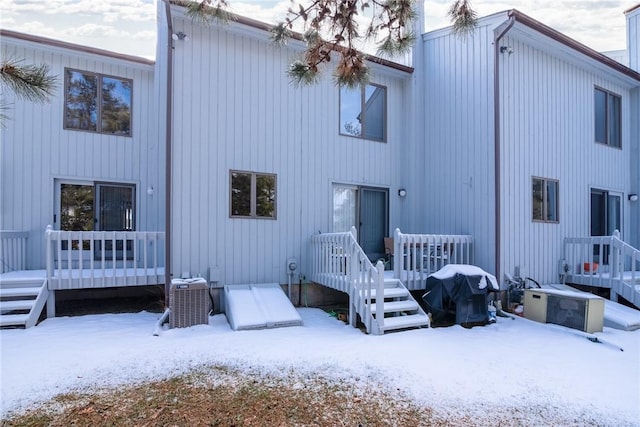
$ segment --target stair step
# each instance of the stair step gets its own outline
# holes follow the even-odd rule
[[[30,310],[33,306],[35,300],[15,300],[13,301],[0,301],[0,313],[3,313],[11,311],[22,310]]]
[[[405,297],[409,295],[409,291],[403,287],[395,287],[391,288],[384,288],[384,298],[396,298]],[[371,298],[374,299],[376,298],[377,290],[372,288],[371,293]],[[361,294],[364,298],[366,296],[366,292],[364,290],[360,290]]]
[[[9,278],[3,277],[0,281],[0,286],[3,288],[21,287],[38,286],[42,285],[45,279],[46,278],[32,277],[25,277]]]
[[[408,328],[425,326],[429,325],[429,321],[428,316],[420,314],[415,314],[411,315],[390,317],[384,319],[384,324],[383,331],[388,331]]]
[[[412,300],[405,300],[401,301],[384,302],[384,313],[398,312],[405,311],[412,311],[417,310],[419,306],[418,303]],[[375,314],[377,311],[377,306],[374,304],[372,304],[371,309],[372,314]]]
[[[25,325],[28,318],[28,314],[15,314],[13,315],[0,315],[0,327],[9,326]]]
[[[27,287],[5,288],[0,288],[0,298],[11,297],[31,297],[35,298],[39,293],[42,287],[42,286],[36,287]]]

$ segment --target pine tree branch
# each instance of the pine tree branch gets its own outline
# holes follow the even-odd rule
[[[19,98],[29,101],[43,103],[48,102],[49,98],[57,86],[57,77],[49,75],[49,66],[46,64],[35,65],[31,64],[25,65],[21,65],[22,60],[18,60],[13,58],[3,59],[0,65],[0,81],[6,86]]]

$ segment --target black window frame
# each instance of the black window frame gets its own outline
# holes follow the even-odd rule
[[[235,219],[254,219],[277,220],[277,196],[278,192],[277,187],[278,182],[277,178],[277,174],[261,172],[238,170],[229,170],[229,217]],[[250,175],[250,188],[249,203],[250,207],[248,215],[238,214],[234,214],[234,189],[233,185],[234,178],[234,174]],[[274,185],[273,204],[273,215],[269,216],[258,215],[258,204],[257,183],[258,177],[269,177],[273,178]]]
[[[364,115],[361,121],[361,130],[359,134],[350,133],[343,130],[342,125],[342,116],[343,104],[342,93],[343,89],[350,90],[354,90],[340,85],[339,92],[339,115],[338,120],[339,130],[339,134],[343,136],[385,143],[387,142],[388,128],[387,122],[388,110],[388,91],[386,86],[374,83],[369,83],[359,87],[360,93],[360,115]],[[367,135],[366,130],[367,117],[364,113],[366,110],[366,93],[367,87],[372,87],[384,90],[383,91],[384,97],[382,126],[382,138],[373,138]]]
[[[64,68],[64,87],[63,126],[64,130],[87,132],[105,135],[119,136],[131,138],[133,133],[133,116],[134,106],[133,102],[134,96],[134,83],[133,79],[105,74],[68,67]],[[96,121],[95,130],[78,127],[69,126],[68,121],[68,99],[70,83],[70,73],[81,73],[86,76],[93,76],[97,80],[96,85],[97,93],[95,96]],[[129,109],[129,118],[128,133],[122,132],[122,133],[106,131],[103,128],[103,84],[105,78],[117,80],[129,83],[130,90]]]
[[[597,143],[620,149],[622,148],[622,97],[619,95],[603,88],[596,86],[594,89],[594,141]],[[604,96],[604,117],[599,117],[600,115],[596,105],[599,92]],[[611,102],[617,102],[617,116],[614,124],[611,123],[611,112],[610,110]],[[599,125],[604,127],[604,141],[599,140],[598,130]],[[617,141],[612,141],[611,135],[614,130],[617,137]],[[615,125],[615,129],[611,128]]]
[[[531,217],[533,222],[558,224],[560,221],[560,205],[559,207],[560,199],[560,185],[559,180],[534,176],[531,178],[531,202],[532,200]],[[548,211],[549,209],[548,183],[554,183],[556,188],[555,191],[555,201],[553,205],[555,208],[555,219],[549,219]],[[542,217],[536,217],[535,189],[536,181],[540,181],[542,184],[542,207],[541,211]]]

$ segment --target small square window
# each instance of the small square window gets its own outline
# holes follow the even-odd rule
[[[595,132],[595,141],[604,144],[619,148],[621,147],[621,97],[602,89],[596,88],[594,95],[594,110]]]
[[[99,74],[67,69],[65,75],[65,107],[64,128],[117,135],[131,136],[131,114],[132,80],[105,76]]]
[[[362,87],[354,88],[342,87],[340,90],[340,134],[359,138],[385,142],[386,138],[386,88],[376,85],[367,85]]]
[[[559,222],[559,208],[558,204],[559,198],[559,181],[542,178],[532,178],[532,217],[533,221],[557,223]]]
[[[276,219],[276,175],[251,172],[235,171],[230,171],[230,178],[231,191],[230,198],[230,217],[247,218]]]

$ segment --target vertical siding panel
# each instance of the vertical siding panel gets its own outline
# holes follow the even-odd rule
[[[57,86],[49,103],[41,104],[15,100],[11,113],[12,117],[6,129],[2,131],[2,191],[0,228],[25,230],[29,231],[27,268],[44,268],[44,230],[47,224],[53,224],[54,206],[54,180],[58,178],[91,181],[131,182],[137,184],[138,194],[146,181],[144,177],[148,164],[158,171],[161,166],[148,159],[141,161],[141,155],[153,142],[144,131],[149,125],[144,108],[152,96],[153,66],[81,51],[68,47],[53,46],[45,42],[38,43],[9,36],[3,36],[2,51],[22,59],[27,63],[47,63],[50,67],[50,73],[58,78]],[[134,84],[133,94],[132,137],[128,138],[63,129],[64,93],[64,77],[66,68],[132,79]],[[146,208],[148,201],[138,195],[138,228],[143,229],[150,223],[157,223],[158,209],[150,210]]]

